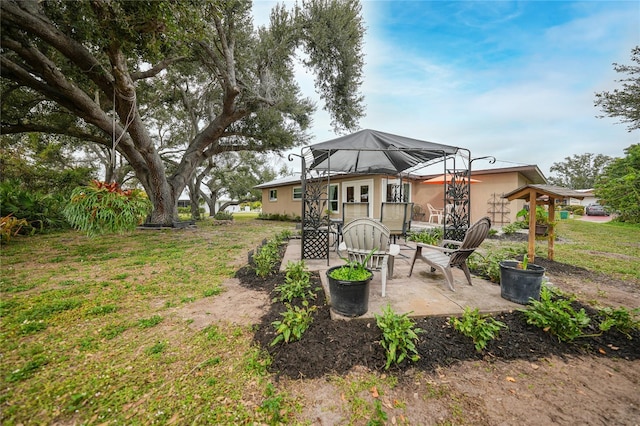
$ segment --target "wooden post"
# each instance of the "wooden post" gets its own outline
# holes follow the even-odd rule
[[[535,189],[530,189],[529,196],[529,226],[528,249],[528,262],[533,263],[535,259],[535,225],[536,221],[537,193]]]
[[[549,220],[548,244],[548,260],[554,260],[554,253],[555,231],[555,224],[554,226],[555,218],[555,199],[549,196],[548,222]]]

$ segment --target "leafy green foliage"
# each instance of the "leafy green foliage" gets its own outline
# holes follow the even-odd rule
[[[84,232],[90,237],[108,233],[121,233],[134,230],[151,210],[151,204],[145,193],[137,189],[121,191],[117,183],[108,183],[93,181],[86,187],[79,187],[73,190],[71,198],[64,211],[64,215],[74,228]]]
[[[598,314],[602,319],[599,325],[600,331],[607,331],[613,328],[624,334],[629,338],[631,338],[629,334],[632,331],[640,328],[640,308],[637,308],[630,311],[623,307],[615,308],[606,307],[599,310]]]
[[[477,307],[472,311],[469,307],[465,307],[463,314],[460,318],[453,317],[449,319],[450,324],[459,332],[468,337],[472,338],[476,349],[479,353],[485,348],[489,341],[493,340],[498,336],[500,329],[507,327],[504,323],[495,319],[489,315],[481,315]]]
[[[613,89],[613,92],[601,92],[596,94],[595,106],[600,107],[606,116],[619,118],[622,123],[628,123],[628,131],[640,129],[640,98],[638,94],[640,90],[640,46],[635,46],[631,52],[631,60],[638,65],[623,65],[614,63],[614,70],[619,73],[625,73],[629,76],[618,81],[622,82],[622,89]]]
[[[601,202],[618,213],[617,220],[630,223],[640,223],[640,144],[635,144],[625,149],[625,157],[613,160],[605,169],[600,179],[597,180],[595,187],[595,195],[602,200]]]
[[[611,162],[612,158],[608,156],[600,154],[585,153],[565,158],[563,162],[554,162],[550,168],[550,173],[557,173],[557,176],[550,176],[549,179],[550,184],[575,189],[586,189],[593,188],[597,179],[602,173],[607,164]]]
[[[153,327],[157,325],[163,321],[163,317],[159,315],[155,315],[149,318],[143,318],[139,320],[138,321],[138,326],[141,328],[149,328]]]
[[[443,238],[443,228],[437,227],[429,229],[424,229],[418,232],[409,233],[408,240],[427,244],[432,245],[438,245]]]
[[[540,301],[532,300],[528,308],[522,311],[526,317],[527,323],[538,327],[553,334],[561,341],[570,342],[582,336],[584,328],[589,325],[590,319],[582,307],[578,312],[570,305],[574,298],[567,298],[558,290],[553,290],[548,286],[542,286],[540,296]]]
[[[407,358],[415,362],[420,358],[415,344],[418,339],[418,334],[424,331],[415,326],[415,322],[410,318],[407,313],[400,315],[395,313],[389,304],[383,310],[382,315],[374,314],[378,328],[383,332],[383,338],[380,344],[386,349],[386,360],[385,369],[389,369],[392,363],[399,364]]]
[[[346,258],[342,258],[346,263],[346,264],[338,268],[333,269],[330,274],[331,278],[342,281],[364,281],[372,277],[372,272],[368,270],[366,265],[373,254],[374,254],[377,249],[373,248],[362,261],[350,260]]]
[[[24,234],[28,234],[46,229],[61,229],[68,228],[67,224],[62,212],[65,202],[61,195],[45,195],[39,192],[28,190],[23,188],[19,181],[12,180],[8,180],[0,183],[0,210],[4,216],[11,215],[17,219],[22,219],[26,220],[28,224],[20,229],[20,233]]]
[[[265,398],[259,407],[259,411],[267,415],[270,424],[272,425],[285,423],[285,419],[282,414],[284,398],[283,396],[278,394],[272,383],[268,383],[265,392]]]
[[[265,277],[272,272],[279,259],[279,244],[277,240],[271,240],[259,248],[253,258],[255,265],[256,276]]]
[[[272,322],[277,334],[271,345],[271,347],[282,341],[286,343],[299,340],[304,332],[307,330],[313,320],[312,313],[318,308],[314,306],[309,307],[308,301],[304,300],[302,303],[302,307],[298,306],[293,306],[287,302],[287,310],[281,314],[284,319]]]
[[[233,215],[230,213],[223,211],[219,211],[214,215],[214,219],[219,220],[233,220]]]
[[[467,261],[468,267],[475,272],[480,275],[487,278],[491,281],[496,283],[500,283],[500,268],[499,263],[505,260],[512,259],[518,255],[527,253],[527,247],[523,245],[497,250],[492,250],[483,255],[477,251],[470,255]]]
[[[295,298],[302,298],[304,299],[317,297],[311,287],[310,274],[306,267],[304,260],[296,262],[288,262],[285,273],[285,283],[277,285],[274,290],[280,294],[279,300],[283,302],[290,302]]]

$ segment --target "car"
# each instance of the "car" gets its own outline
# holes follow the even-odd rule
[[[585,215],[590,216],[609,216],[609,214],[605,208],[606,207],[604,207],[597,203],[593,203],[588,205],[587,205],[585,209]]]

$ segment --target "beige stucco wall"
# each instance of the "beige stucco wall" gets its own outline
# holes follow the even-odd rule
[[[489,216],[494,226],[514,222],[518,211],[522,209],[525,204],[524,200],[504,201],[507,212],[502,216],[499,208],[495,208],[491,201],[495,198],[497,203],[502,202],[501,195],[530,183],[522,174],[516,172],[475,175],[473,176],[482,182],[471,184],[471,223],[485,216]],[[301,216],[301,200],[293,200],[293,187],[300,187],[300,183],[273,187],[278,191],[278,198],[276,202],[269,200],[269,188],[263,188],[262,193],[262,212],[268,214],[286,214],[290,216]],[[338,218],[342,215],[341,209],[344,198],[343,184],[348,182],[367,181],[373,183],[373,191],[370,191],[371,202],[370,211],[372,217],[380,217],[380,207],[385,193],[384,189],[387,183],[394,180],[394,177],[378,176],[357,176],[346,178],[336,178],[331,180],[332,184],[338,184],[339,198],[339,210],[331,215]],[[444,189],[442,185],[425,184],[420,181],[410,181],[410,201],[422,207],[426,213],[425,220],[428,219],[427,203],[431,203],[435,208],[442,208],[444,204]]]

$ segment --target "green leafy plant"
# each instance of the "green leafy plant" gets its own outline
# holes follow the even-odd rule
[[[230,213],[223,211],[219,211],[214,215],[214,219],[217,220],[233,220],[233,215]]]
[[[65,217],[73,227],[85,233],[90,237],[110,233],[121,233],[134,230],[138,225],[142,223],[146,215],[151,211],[152,205],[145,192],[138,189],[122,190],[117,183],[107,183],[94,180],[87,186],[74,189],[69,202],[63,211]]]
[[[274,290],[280,294],[279,300],[285,302],[290,302],[297,297],[305,299],[310,298],[315,298],[315,294],[311,288],[310,275],[303,260],[296,262],[289,262],[286,268],[285,283],[277,285]]]
[[[276,338],[271,342],[271,347],[282,341],[287,343],[299,340],[304,332],[307,330],[313,320],[312,313],[318,308],[314,306],[309,307],[308,301],[304,300],[302,303],[303,307],[293,306],[287,303],[287,310],[281,314],[284,318],[281,320],[272,322],[272,324],[276,330]]]
[[[423,330],[415,326],[415,322],[410,318],[407,313],[400,315],[394,312],[389,303],[383,310],[382,315],[374,315],[379,329],[383,332],[383,338],[380,343],[386,349],[386,360],[385,369],[388,369],[392,363],[399,364],[407,358],[415,362],[420,358],[415,344],[418,338],[418,334],[423,332]]]
[[[259,248],[253,258],[255,265],[256,274],[261,277],[265,277],[270,274],[277,263],[279,258],[278,248],[280,243],[276,240],[271,240]]]
[[[374,247],[361,262],[355,261],[356,260],[351,261],[345,258],[341,258],[346,261],[346,264],[331,271],[330,276],[332,278],[341,281],[364,281],[372,277],[372,273],[366,266],[371,256],[375,253],[376,249]]]
[[[480,352],[485,348],[489,341],[493,340],[498,336],[500,329],[508,327],[504,323],[493,318],[489,315],[481,315],[477,307],[472,311],[469,307],[465,307],[463,314],[460,318],[453,317],[448,320],[455,330],[472,339],[474,343],[476,351]]]
[[[630,311],[623,307],[615,308],[606,307],[599,310],[598,314],[602,319],[599,326],[601,331],[608,331],[613,328],[626,335],[630,340],[631,338],[630,332],[640,328],[640,308],[637,308]]]
[[[528,308],[522,311],[526,317],[527,323],[538,327],[553,334],[561,341],[570,342],[580,337],[584,336],[583,329],[589,325],[590,320],[583,307],[577,312],[571,305],[573,298],[568,298],[558,290],[553,290],[547,286],[541,287],[540,300],[532,300]]]
[[[432,245],[438,245],[443,238],[443,228],[436,227],[434,228],[421,230],[421,231],[412,233],[408,236],[408,240],[422,243]]]

